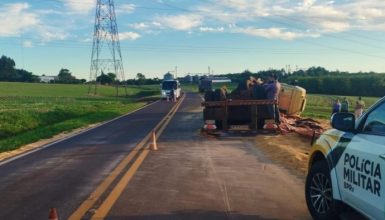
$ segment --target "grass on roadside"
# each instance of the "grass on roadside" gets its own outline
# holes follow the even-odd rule
[[[128,88],[129,97],[115,97],[115,87],[99,87],[100,95],[96,96],[87,96],[87,87],[83,85],[35,84],[21,83],[0,83],[0,152],[16,149],[23,145],[37,141],[44,138],[49,138],[59,133],[71,130],[91,124],[108,120],[127,113],[144,106],[148,102],[148,98],[156,96],[159,94],[158,87],[150,86],[133,86]]]

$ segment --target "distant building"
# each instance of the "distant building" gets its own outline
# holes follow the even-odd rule
[[[174,75],[169,72],[165,74],[163,80],[174,80]]]
[[[56,76],[48,76],[42,75],[44,76],[39,76],[40,82],[47,83],[53,83],[58,80],[58,77]]]
[[[199,90],[200,92],[204,92],[208,90],[213,90],[215,86],[213,85],[217,85],[216,88],[219,85],[225,85],[232,82],[231,81],[229,78],[225,77],[217,77],[207,76],[203,76],[199,81]]]

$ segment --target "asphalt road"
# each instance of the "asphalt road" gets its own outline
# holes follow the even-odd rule
[[[202,120],[201,97],[194,93],[188,93],[173,118],[168,114],[175,103],[160,101],[136,112],[41,150],[4,164],[0,166],[0,219],[9,220],[35,220],[47,219],[49,207],[57,208],[60,219],[67,219],[83,207],[82,219],[92,219],[169,220],[179,219],[258,220],[287,219],[309,220],[310,217],[305,204],[304,193],[304,181],[293,175],[285,168],[268,159],[258,148],[258,144],[252,137],[246,138],[234,137],[214,138],[201,135]],[[163,118],[172,119],[158,140],[159,151],[137,150],[142,140]],[[122,162],[134,152],[138,152],[106,190],[98,197],[93,197],[96,190],[112,175]],[[116,197],[104,210],[103,206],[111,195]],[[92,206],[84,209],[83,204],[95,199]],[[359,217],[347,217],[346,219],[362,219]]]
[[[159,150],[148,155],[109,212],[105,219],[118,220],[122,219],[137,220],[190,220],[217,220],[259,220],[288,219],[305,220],[310,219],[305,203],[303,181],[294,176],[287,170],[277,165],[265,157],[263,153],[259,151],[253,138],[228,137],[219,139],[202,136],[199,131],[202,126],[202,110],[200,106],[201,98],[196,94],[188,94],[180,108],[158,141]]]
[[[106,178],[115,167],[135,146],[138,142],[142,140],[169,111],[175,103],[159,101],[141,110],[69,139],[0,166],[0,219],[9,220],[39,220],[48,218],[48,211],[50,207],[57,207],[60,219],[67,219],[91,193],[100,182]]]

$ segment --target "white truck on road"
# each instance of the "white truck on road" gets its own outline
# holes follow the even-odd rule
[[[163,80],[161,84],[161,98],[164,99],[171,98],[172,95],[171,92],[174,91],[174,94],[177,100],[181,95],[181,89],[179,81],[174,79],[169,79],[171,80]]]

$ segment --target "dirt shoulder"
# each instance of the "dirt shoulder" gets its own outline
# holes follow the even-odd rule
[[[262,150],[270,160],[271,160],[286,168],[302,179],[306,176],[307,170],[308,155],[310,148],[310,140],[296,133],[291,133],[284,135],[273,135],[275,136],[267,135],[258,135],[255,139],[255,143],[258,149]]]
[[[256,147],[264,152],[271,160],[276,162],[289,170],[294,174],[304,179],[307,173],[307,167],[309,156],[309,152],[311,148],[310,142],[312,142],[310,138],[302,136],[296,133],[290,133],[283,135],[258,135],[255,139],[255,143]],[[330,124],[328,120],[316,120],[320,121],[321,125],[326,129],[330,129]]]

